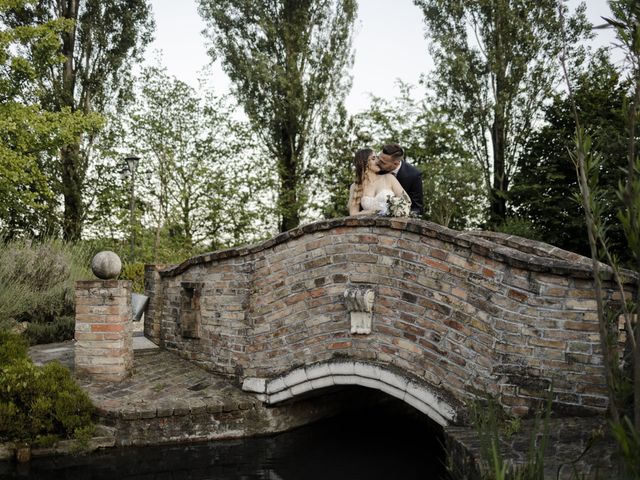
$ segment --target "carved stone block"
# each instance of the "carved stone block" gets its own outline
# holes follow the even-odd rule
[[[372,313],[375,294],[373,290],[369,289],[348,288],[344,293],[345,301],[347,309],[350,313],[351,327],[351,333],[358,334],[370,334],[372,325]]]

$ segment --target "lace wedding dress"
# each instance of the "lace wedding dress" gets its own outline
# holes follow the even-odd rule
[[[389,197],[394,197],[394,192],[388,189],[382,189],[375,197],[367,196],[363,196],[361,199],[361,205],[364,210],[373,210],[380,214],[384,215],[388,213],[388,208],[387,201]]]

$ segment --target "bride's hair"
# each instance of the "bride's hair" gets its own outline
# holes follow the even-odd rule
[[[354,159],[356,177],[355,180],[354,204],[359,205],[362,197],[363,189],[363,183],[365,178],[365,174],[368,168],[370,155],[374,152],[369,148],[359,149],[355,154]]]

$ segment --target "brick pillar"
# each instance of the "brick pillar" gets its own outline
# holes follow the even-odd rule
[[[111,381],[120,381],[131,374],[133,366],[132,321],[131,294],[132,282],[128,280],[95,280],[76,282],[75,353],[75,371],[78,376],[88,376],[96,380]]]
[[[149,299],[144,319],[144,335],[159,346],[161,340],[160,335],[161,307],[163,298],[162,285],[159,270],[166,268],[166,265],[152,264],[145,265],[144,280],[145,294]]]

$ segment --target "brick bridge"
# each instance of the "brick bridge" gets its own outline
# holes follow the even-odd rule
[[[219,251],[195,257],[175,266],[147,265],[145,273],[145,293],[150,297],[145,322],[145,335],[162,346],[214,372],[230,376],[267,403],[274,404],[309,391],[339,385],[358,385],[378,389],[406,401],[442,425],[463,422],[469,400],[487,392],[513,414],[526,415],[541,406],[553,384],[554,408],[561,414],[571,415],[602,412],[608,406],[599,340],[594,289],[589,259],[546,244],[492,232],[452,230],[432,223],[413,219],[346,217],[304,225],[256,245]],[[611,283],[604,281],[607,301],[619,300]]]

